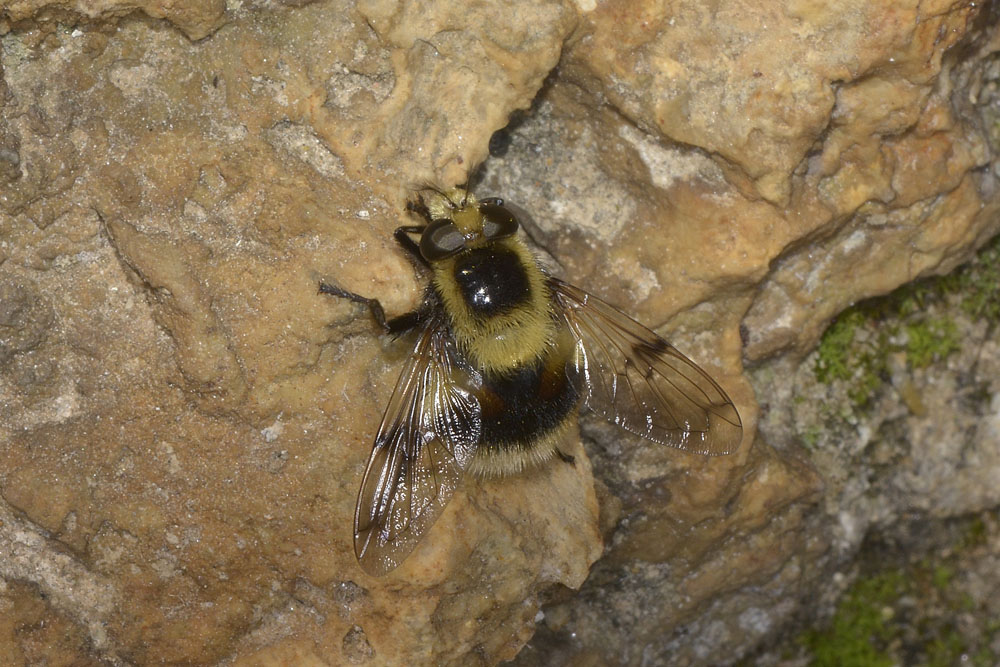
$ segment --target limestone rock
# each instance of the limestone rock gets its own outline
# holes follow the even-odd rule
[[[830,506],[842,501],[852,519],[872,508],[829,478],[850,469],[849,456],[830,466],[795,445],[770,403],[789,394],[800,361],[838,310],[922,275],[948,271],[998,230],[997,2],[855,2],[831,11],[820,3],[440,2],[329,1],[280,3],[4,3],[0,44],[0,547],[0,654],[19,662],[322,664],[489,664],[514,657],[541,624],[540,638],[518,660],[717,665],[745,654],[795,615],[800,601],[878,522],[830,535]],[[415,188],[458,184],[472,175],[480,195],[501,195],[526,210],[525,227],[548,267],[664,334],[715,375],[740,408],[746,437],[737,455],[710,460],[641,443],[588,416],[581,420],[586,450],[572,438],[577,463],[506,480],[469,480],[402,568],[378,580],[364,575],[353,557],[351,525],[359,479],[409,343],[382,338],[361,307],[317,294],[320,279],[380,300],[391,315],[417,304],[425,280],[391,239]],[[960,487],[926,483],[919,468],[903,467],[890,479],[910,495]],[[968,512],[997,499],[984,492],[944,506],[929,497],[924,507]],[[506,155],[487,159],[489,138],[511,120]],[[962,479],[979,489],[995,475],[996,460],[983,457],[983,471]],[[761,380],[760,369],[778,369],[784,384]],[[742,369],[755,364],[758,393]]]

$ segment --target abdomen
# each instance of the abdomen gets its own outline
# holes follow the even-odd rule
[[[548,347],[536,362],[499,374],[484,373],[482,388],[478,396],[481,408],[482,432],[478,449],[469,472],[487,476],[514,473],[548,460],[571,425],[581,396],[579,382],[573,361],[574,345],[568,331],[560,331],[555,344]]]

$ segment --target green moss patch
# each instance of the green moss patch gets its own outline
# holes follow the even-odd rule
[[[909,369],[921,369],[943,360],[961,349],[963,340],[956,318],[960,314],[975,320],[986,320],[989,334],[994,332],[1000,319],[1000,236],[982,248],[973,260],[949,275],[921,280],[903,286],[888,295],[864,301],[844,311],[829,326],[818,347],[814,371],[817,381],[826,384],[836,381],[845,383],[848,397],[856,407],[865,407],[887,380],[890,355],[902,354]]]
[[[915,665],[933,667],[965,664],[974,667],[994,667],[1000,663],[1000,626],[994,592],[982,589],[984,585],[995,588],[992,551],[985,541],[998,530],[1000,515],[994,511],[958,521],[950,529],[954,541],[910,562],[861,575],[842,595],[832,617],[827,622],[801,633],[796,640],[798,659],[814,667],[874,667],[896,665]],[[886,559],[896,561],[901,554],[869,553],[861,562],[877,566]]]

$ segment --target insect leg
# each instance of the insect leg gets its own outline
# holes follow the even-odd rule
[[[422,225],[420,226],[405,226],[397,228],[394,232],[394,237],[399,244],[417,258],[424,266],[429,267],[429,264],[420,251],[419,244],[407,235],[423,232],[426,226]]]
[[[319,288],[320,293],[350,300],[365,305],[369,310],[379,326],[389,334],[398,334],[411,329],[418,324],[424,313],[419,310],[412,311],[387,320],[383,307],[377,299],[365,297],[329,284],[321,282]]]
[[[431,220],[431,215],[425,203],[421,199],[416,201],[408,201],[406,205],[406,210],[419,216],[430,222]]]
[[[557,448],[556,447],[555,452],[560,460],[571,465],[575,465],[575,456],[568,454]]]

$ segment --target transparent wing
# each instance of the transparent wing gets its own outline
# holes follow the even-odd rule
[[[480,406],[474,392],[480,387],[480,377],[458,357],[447,330],[440,321],[432,321],[423,330],[400,376],[383,418],[360,488],[356,509],[354,538],[356,555],[365,572],[378,576],[395,569],[410,553],[450,500],[475,452],[481,432]]]
[[[696,453],[711,455],[729,454],[737,449],[742,439],[742,424],[735,406],[718,384],[704,371],[659,336],[603,301],[578,288],[551,277],[549,285],[577,342],[575,370],[582,379],[585,404],[614,423],[649,440]]]

